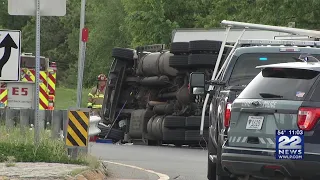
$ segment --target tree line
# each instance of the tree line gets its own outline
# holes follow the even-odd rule
[[[124,47],[135,48],[136,46],[149,44],[162,43],[169,45],[171,40],[171,33],[173,29],[180,28],[210,28],[219,27],[222,19],[282,26],[287,26],[289,22],[295,22],[295,27],[310,29],[319,29],[320,25],[319,12],[320,0],[95,0],[93,1],[87,1],[86,10],[86,25],[89,29],[89,40],[87,45],[84,78],[84,86],[87,87],[91,86],[95,83],[96,75],[100,73],[108,74],[109,67],[112,61],[111,53],[112,47]],[[41,22],[41,55],[48,57],[53,61],[57,61],[58,71],[58,84],[64,86],[71,88],[76,87],[79,34],[80,4],[81,0],[67,0],[67,14],[63,17],[42,17]],[[23,16],[10,16],[7,12],[7,0],[0,0],[0,29],[13,29],[22,31],[22,52],[35,52],[35,18]]]

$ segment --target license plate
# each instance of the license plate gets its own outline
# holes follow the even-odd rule
[[[246,129],[259,130],[263,127],[262,126],[264,118],[263,116],[249,116],[248,119],[246,127]]]

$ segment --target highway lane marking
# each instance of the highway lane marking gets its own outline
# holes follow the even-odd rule
[[[109,161],[102,161],[104,162],[112,164],[114,164],[118,165],[132,168],[147,172],[149,172],[149,173],[157,175],[160,178],[157,180],[168,180],[170,179],[168,175],[153,171],[154,170],[150,170],[135,166],[126,164],[120,163]]]

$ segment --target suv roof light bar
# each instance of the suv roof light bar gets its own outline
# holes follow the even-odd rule
[[[234,27],[238,27],[247,28],[264,30],[281,32],[286,33],[288,33],[298,35],[302,35],[311,36],[316,38],[320,38],[320,31],[310,30],[296,28],[277,26],[268,25],[249,23],[233,21],[224,20],[220,22],[222,23],[221,24],[228,26]]]
[[[274,36],[274,39],[277,40],[298,40],[311,41],[315,41],[319,40],[317,38],[313,38],[309,36],[295,35],[285,35],[281,36]]]
[[[290,40],[265,40],[247,39],[241,39],[243,40],[239,40],[239,44],[259,45],[283,45],[300,46],[319,46],[320,44],[320,42],[318,41],[308,41]]]

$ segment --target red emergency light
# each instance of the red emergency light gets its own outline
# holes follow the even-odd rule
[[[82,40],[83,42],[87,42],[88,40],[89,32],[88,28],[83,28],[82,31]]]

